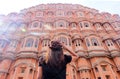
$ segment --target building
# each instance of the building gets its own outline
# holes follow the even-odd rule
[[[38,60],[41,55],[42,54],[46,52],[47,48],[49,45],[51,40],[58,39],[62,42],[77,54],[79,57],[76,61],[72,61],[67,67],[67,71],[66,75],[67,79],[120,79],[120,19],[119,15],[115,14],[113,15],[109,13],[105,12],[101,13],[98,10],[86,7],[81,5],[75,4],[41,4],[27,9],[21,10],[20,13],[11,13],[5,16],[6,15],[1,15],[0,18],[1,23],[0,28],[0,79],[38,79],[36,78],[38,71]],[[70,54],[69,52],[65,51],[63,52],[66,54]]]

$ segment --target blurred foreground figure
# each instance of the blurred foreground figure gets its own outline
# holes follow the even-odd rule
[[[65,46],[63,45],[65,44],[62,44],[58,41],[53,41],[52,40],[51,45],[50,47],[49,45],[50,51],[45,54],[44,58],[40,59],[39,64],[39,68],[38,79],[66,79],[66,65],[71,62],[72,58],[70,55],[64,55],[63,52],[63,48],[67,50],[72,54],[75,55],[74,53]]]

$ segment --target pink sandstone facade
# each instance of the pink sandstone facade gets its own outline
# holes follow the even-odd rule
[[[66,78],[69,79],[120,79],[120,19],[119,15],[116,14],[112,15],[109,13],[105,12],[101,13],[97,10],[80,5],[76,4],[41,4],[27,9],[21,10],[20,13],[11,13],[5,16],[6,15],[1,15],[0,17],[0,21],[3,22],[0,26],[0,79],[37,79],[38,69],[38,60],[40,56],[46,52],[51,40],[57,39],[64,43],[67,47],[75,52],[79,57],[76,61],[72,61],[71,63],[67,65],[67,69]],[[70,54],[70,53],[64,50],[65,55],[66,54]]]

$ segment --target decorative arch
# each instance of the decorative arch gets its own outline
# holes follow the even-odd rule
[[[92,33],[88,34],[85,36],[85,38],[93,36],[94,37],[102,38],[102,37],[96,34]]]
[[[32,38],[28,38],[26,41],[25,47],[32,47],[34,42],[34,39]]]
[[[79,11],[81,10],[77,11],[76,10],[76,15],[79,17],[84,17],[85,16],[85,12],[83,11]]]
[[[33,27],[35,28],[39,26],[39,22],[38,21],[34,21],[32,24],[32,28]]]
[[[91,34],[87,35],[83,38],[86,40],[86,44],[88,47],[92,45],[93,46],[100,46],[101,45],[101,41],[100,43],[99,38],[101,38],[99,35],[95,34]]]
[[[92,22],[87,20],[82,20],[84,21],[79,21],[79,25],[81,29],[84,28],[91,28]]]
[[[53,36],[53,40],[58,40],[65,43],[67,45],[71,45],[72,43],[71,36],[67,33],[59,33]]]
[[[98,40],[95,38],[91,38],[92,46],[99,46]]]
[[[102,27],[102,23],[100,22],[94,22],[93,25],[94,27],[96,24],[100,24]]]
[[[24,61],[20,62],[14,65],[12,69],[13,69],[23,64],[27,66],[32,67],[34,69],[35,69],[35,65],[32,64],[32,63]]]
[[[73,34],[71,38],[74,40],[75,39],[81,39],[82,40],[81,36],[78,34]]]
[[[78,24],[76,23],[78,22],[72,22],[68,24],[70,25],[69,26],[73,27],[71,28],[76,28]]]
[[[102,19],[102,15],[100,13],[96,13],[95,15],[96,19]]]
[[[113,66],[116,66],[111,63],[103,59],[100,59],[98,60],[97,61],[93,63],[93,67],[95,67],[101,63],[105,63],[109,64]]]
[[[85,14],[91,18],[94,18],[94,14],[92,12],[89,12]]]
[[[67,14],[67,16],[73,16],[74,13],[72,11],[68,11]]]
[[[53,16],[54,14],[54,12],[52,11],[48,11],[47,14],[49,16]]]
[[[55,22],[55,26],[58,27],[67,27],[69,23],[65,20],[59,19],[61,20],[56,20]]]
[[[56,12],[56,16],[60,17],[58,16],[64,16],[65,15],[64,12],[65,11],[59,10],[57,11]]]
[[[25,15],[30,18],[32,17],[33,13],[30,11],[25,14]]]
[[[90,44],[90,41],[87,37],[86,42],[86,44],[89,48]]]
[[[104,22],[103,24],[102,22],[102,26],[106,25],[104,24],[109,24],[110,26],[112,25],[108,22]]]
[[[21,39],[30,38],[32,37],[39,38],[39,37],[30,33],[28,34],[23,36]]]
[[[36,11],[36,17],[42,17],[44,14],[42,11]]]
[[[52,37],[54,38],[58,36],[63,35],[67,36],[71,38],[71,35],[67,33],[57,33]]]
[[[1,39],[0,40],[0,48],[4,48],[6,44],[6,41]]]

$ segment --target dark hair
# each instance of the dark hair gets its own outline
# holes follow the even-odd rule
[[[52,41],[51,44],[50,48],[51,50],[48,55],[48,60],[47,64],[49,64],[51,66],[55,66],[60,67],[61,66],[61,62],[62,64],[64,60],[63,50],[62,49],[62,44],[61,46],[60,42],[56,41]]]

